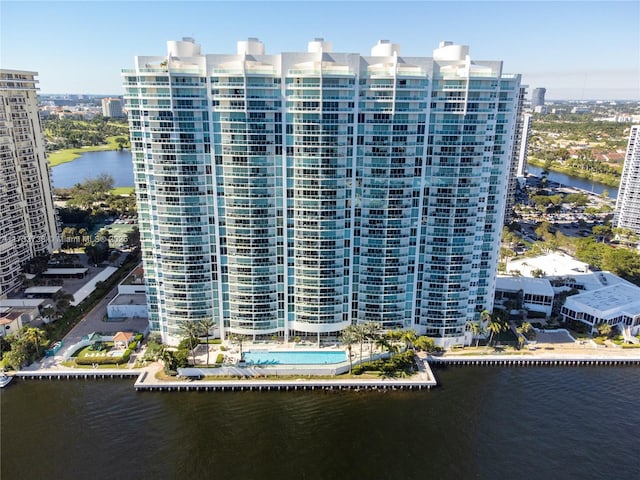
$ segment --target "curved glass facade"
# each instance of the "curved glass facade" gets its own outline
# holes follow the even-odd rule
[[[400,57],[395,45],[380,43],[369,57],[332,51],[326,41],[311,41],[309,52],[266,55],[259,40],[240,41],[238,55],[201,55],[193,41],[169,42],[169,57],[136,57],[136,69],[124,71],[131,131],[151,326],[168,337],[178,336],[181,322],[213,317],[222,337],[234,332],[258,337],[335,334],[351,323],[376,321],[386,328],[414,328],[435,338],[439,344],[462,343],[466,321],[478,318],[480,310],[491,309],[520,77],[502,75],[500,62],[471,62],[464,47],[447,45],[435,51],[433,57]]]

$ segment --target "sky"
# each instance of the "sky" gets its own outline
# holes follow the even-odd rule
[[[443,39],[470,46],[471,60],[503,60],[505,73],[520,73],[530,92],[536,87],[546,87],[548,99],[619,99],[640,100],[640,1],[466,1],[346,1],[340,2],[318,1],[163,1],[141,0],[121,2],[100,0],[62,1],[0,0],[0,68],[36,71],[39,75],[41,93],[123,94],[121,68],[133,68],[135,55],[166,55],[166,41],[191,36],[201,45],[203,53],[235,53],[237,41],[256,36],[265,43],[267,54],[275,54],[284,51],[306,51],[308,41],[319,36],[332,43],[335,52],[356,52],[369,56],[371,47],[382,38],[401,45],[401,56],[429,56]]]

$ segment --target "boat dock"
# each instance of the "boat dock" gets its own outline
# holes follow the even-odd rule
[[[457,366],[469,366],[473,365],[478,366],[613,366],[640,365],[640,357],[605,357],[597,358],[585,356],[579,357],[567,357],[563,356],[551,357],[530,356],[532,357],[510,355],[512,356],[487,355],[486,357],[480,357],[476,356],[468,357],[461,356],[433,357],[429,357],[427,360],[431,365],[442,366],[452,365]]]
[[[55,380],[96,379],[129,378],[138,377],[142,374],[140,370],[125,370],[89,369],[71,369],[67,370],[41,369],[40,370],[24,371],[15,372],[12,376],[27,380]]]

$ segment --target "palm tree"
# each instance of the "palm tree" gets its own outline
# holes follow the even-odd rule
[[[342,331],[341,336],[341,340],[343,344],[347,346],[348,352],[349,352],[350,372],[352,371],[352,345],[358,341],[358,337],[357,334],[353,328],[352,329],[353,325],[350,325]]]
[[[481,325],[486,323],[490,322],[492,318],[491,313],[487,310],[483,310],[480,314],[480,319]]]
[[[606,323],[600,323],[597,327],[598,333],[602,336],[608,337],[611,333],[612,331],[612,327],[610,324]]]
[[[363,324],[364,332],[365,330],[365,335],[369,343],[369,361],[372,361],[373,348],[377,340],[380,335],[381,326],[379,323],[370,321]]]
[[[34,344],[36,349],[37,357],[38,359],[40,356],[40,347],[45,339],[46,341],[46,334],[44,330],[33,327],[27,327],[23,332],[23,337],[25,340]]]
[[[367,334],[366,329],[363,324],[356,324],[346,328],[352,328],[356,339],[359,344],[360,352],[359,359],[361,364],[363,360],[363,346],[364,342],[367,338]]]
[[[207,349],[206,358],[206,364],[209,365],[209,341],[210,330],[216,325],[213,319],[207,318],[209,319],[203,319],[199,321],[200,328],[204,331],[206,338]]]
[[[173,369],[174,365],[175,358],[172,351],[171,351],[165,347],[163,347],[158,357],[158,359],[162,361],[164,365],[164,369],[165,373]]]
[[[230,337],[231,342],[239,345],[240,359],[242,359],[243,353],[243,344],[247,337],[245,335],[241,334],[231,334]]]
[[[402,330],[401,340],[404,341],[406,350],[412,349],[414,343],[418,337],[416,331],[412,329],[408,329],[406,330]]]
[[[185,337],[189,339],[189,344],[192,355],[192,362],[194,366],[196,365],[194,343],[197,339],[201,332],[201,328],[198,322],[192,321],[184,321],[179,324],[180,331],[181,330]]]
[[[476,343],[476,347],[478,347],[480,334],[481,335],[484,331],[484,330],[479,322],[474,322],[468,321],[466,325],[468,329],[472,334],[472,342],[475,337]]]
[[[382,350],[387,350],[390,354],[391,352],[391,344],[388,337],[387,336],[383,334],[378,337],[375,341],[376,346]]]
[[[486,328],[486,330],[491,333],[488,345],[491,345],[494,334],[499,333],[506,330],[508,327],[506,323],[499,319],[491,319]]]

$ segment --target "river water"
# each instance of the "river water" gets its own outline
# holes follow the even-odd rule
[[[131,380],[83,381],[15,381],[1,392],[1,479],[206,479],[429,479],[638,479],[640,464],[637,448],[640,435],[640,368],[634,367],[519,367],[453,367],[435,370],[441,386],[430,391],[400,392],[145,392],[135,393]]]
[[[565,185],[600,194],[605,190],[609,192],[609,198],[617,198],[618,188],[609,186],[599,183],[575,177],[572,177],[562,173],[550,171],[547,175],[547,178],[552,181]],[[528,173],[540,177],[542,173],[542,168],[531,165],[527,165],[527,169]]]
[[[104,151],[102,152],[87,152],[74,161],[62,164],[52,168],[53,188],[68,188],[89,178],[93,178],[102,173],[108,173],[114,177],[114,186],[134,186],[134,180],[131,153],[127,151]],[[548,179],[566,185],[601,194],[603,190],[608,190],[610,198],[616,198],[618,189],[616,188],[555,172],[549,172]],[[540,176],[542,168],[529,165],[528,170],[531,174]]]

